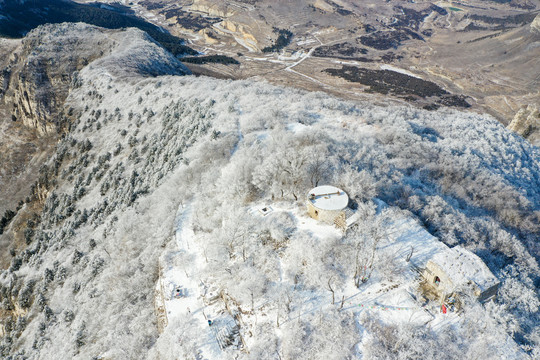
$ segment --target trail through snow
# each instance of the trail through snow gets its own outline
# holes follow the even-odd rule
[[[208,320],[216,317],[202,300],[201,283],[198,276],[204,264],[202,262],[203,256],[197,252],[198,248],[193,243],[194,233],[191,226],[192,208],[190,204],[179,206],[177,217],[175,237],[178,251],[168,254],[165,259],[162,282],[164,291],[165,307],[169,324],[173,323],[175,318],[182,318],[191,314],[196,320],[199,325],[199,334],[205,334],[199,338],[198,346],[200,358],[209,359],[218,358],[221,351],[212,328],[208,324]]]

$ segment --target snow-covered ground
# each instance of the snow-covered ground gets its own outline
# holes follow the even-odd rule
[[[45,49],[55,50],[59,33],[78,42],[91,34],[111,41],[104,56],[84,67],[75,78],[64,112],[73,114],[71,130],[60,140],[55,157],[41,170],[42,211],[30,222],[22,222],[28,249],[13,256],[12,265],[0,275],[1,307],[11,315],[0,349],[7,356],[49,358],[183,358],[299,359],[388,358],[398,353],[404,358],[535,358],[538,339],[537,261],[534,254],[540,193],[539,150],[489,116],[447,109],[430,112],[408,107],[383,107],[368,103],[346,102],[321,93],[307,93],[250,81],[224,81],[203,77],[176,76],[186,68],[138,30],[104,30],[63,24],[41,28],[45,35],[32,35]],[[416,263],[436,252],[440,239],[450,246],[459,245],[479,255],[501,282],[497,301],[483,306],[471,301],[461,315],[441,313],[437,303],[424,305],[417,287],[418,274],[405,259],[413,247],[412,262]],[[347,234],[307,217],[304,194],[316,185],[331,184],[345,190],[362,214]],[[166,318],[162,334],[155,309],[161,307]],[[155,287],[162,295],[154,306]],[[265,216],[258,210],[271,207]],[[390,204],[373,201],[378,197]]]
[[[416,266],[423,265],[431,257],[447,247],[429,233],[413,219],[405,216],[394,216],[391,222],[381,214],[381,209],[388,210],[388,206],[379,200],[379,215],[386,224],[384,230],[387,235],[378,245],[378,250],[393,254],[393,263],[401,268],[393,280],[382,280],[377,274],[357,288],[350,282],[335,294],[334,304],[328,291],[307,291],[299,297],[303,298],[274,331],[278,338],[284,336],[283,331],[306,316],[337,311],[352,313],[360,323],[363,316],[376,317],[390,325],[412,324],[416,326],[428,326],[436,332],[443,332],[446,328],[463,320],[458,313],[442,313],[439,303],[417,300],[419,277]],[[276,318],[276,310],[266,308],[266,299],[255,299],[254,311],[241,315],[242,321],[235,320],[234,314],[226,312],[226,305],[219,296],[221,291],[227,291],[215,283],[210,290],[201,277],[205,272],[205,255],[194,231],[192,222],[193,210],[191,205],[180,205],[175,226],[176,248],[165,254],[161,260],[163,273],[159,281],[169,323],[175,326],[176,320],[192,314],[201,339],[197,346],[199,357],[206,359],[221,359],[227,349],[220,348],[216,334],[228,323],[241,326],[240,334],[246,336],[247,347],[259,340],[248,335],[254,333],[261,317]],[[332,225],[327,225],[310,218],[304,208],[291,204],[265,202],[244,209],[246,215],[259,219],[280,213],[292,218],[298,232],[305,232],[317,242],[333,243],[343,236],[343,232]],[[410,261],[405,261],[412,246],[415,250]],[[280,275],[280,281],[291,286],[290,280]],[[207,320],[214,321],[210,327]],[[244,352],[250,349],[241,347]],[[287,262],[281,265],[287,268]],[[165,328],[165,332],[174,330]]]
[[[381,64],[380,67],[381,70],[388,70],[400,73],[413,77],[418,78],[420,79],[421,77],[407,70],[400,68],[387,64]]]
[[[166,321],[174,325],[177,321],[191,315],[198,330],[194,330],[199,334],[198,343],[193,345],[199,349],[198,353],[202,358],[215,359],[220,358],[220,348],[214,333],[207,320],[216,322],[218,316],[215,307],[207,306],[203,300],[203,296],[210,297],[200,279],[200,274],[204,266],[204,258],[196,244],[191,226],[191,218],[192,212],[189,205],[179,207],[176,225],[175,238],[177,246],[177,250],[165,254],[161,260],[161,268],[162,274],[159,280],[159,287],[165,302]]]

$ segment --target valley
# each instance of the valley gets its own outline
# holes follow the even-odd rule
[[[133,2],[129,5],[138,14],[176,34],[187,39],[195,49],[205,54],[222,54],[233,58],[240,63],[233,66],[209,65],[193,67],[194,72],[238,79],[262,78],[272,83],[318,91],[325,91],[347,99],[372,99],[377,102],[377,96],[365,95],[365,88],[331,75],[325,69],[337,69],[342,65],[355,65],[369,71],[378,69],[381,64],[389,64],[413,73],[424,80],[431,82],[464,99],[476,111],[490,113],[507,126],[521,107],[539,103],[538,62],[540,33],[532,24],[538,13],[538,5],[533,1],[517,1],[501,2],[489,1],[447,2],[415,1],[365,2],[320,0],[300,2],[280,1],[232,1],[225,3],[208,0],[161,2]],[[278,38],[276,29],[291,31],[292,36],[285,44],[267,53],[260,51],[273,45]],[[416,104],[415,97],[393,97],[396,104],[404,101]],[[421,101],[417,105],[438,108],[437,102]]]

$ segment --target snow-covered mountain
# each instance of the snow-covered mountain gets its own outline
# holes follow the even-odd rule
[[[116,45],[80,70],[74,77],[63,107],[72,124],[57,146],[55,155],[42,167],[33,192],[6,227],[3,237],[24,234],[14,239],[11,266],[0,274],[1,355],[6,358],[55,359],[164,359],[235,358],[249,359],[440,358],[534,358],[539,356],[538,243],[540,216],[540,151],[489,116],[447,109],[432,112],[406,107],[386,107],[342,101],[322,93],[308,93],[252,81],[231,81],[189,76],[180,63],[138,30],[101,32],[101,38]],[[390,239],[416,228],[427,231],[448,245],[460,245],[478,254],[501,283],[497,300],[482,306],[472,301],[466,301],[462,313],[446,317],[434,312],[430,321],[398,313],[421,307],[418,279],[405,269],[406,264],[372,239]],[[362,213],[360,231],[344,233],[306,218],[304,200],[311,186],[331,183],[345,190]],[[354,287],[354,249],[370,241],[372,261],[366,281]],[[91,26],[63,24],[38,28],[43,48],[55,44],[54,33],[74,34],[83,30],[98,31]],[[172,302],[176,289],[163,289],[164,277],[175,276],[183,280],[185,305]],[[274,211],[263,217],[256,210],[262,205]],[[351,308],[365,303],[373,308],[352,312]],[[416,225],[401,227],[391,225],[402,221]],[[412,299],[400,303],[400,293]],[[205,319],[217,321],[209,327]]]
[[[108,30],[80,23],[59,25],[45,25],[30,32],[13,52],[3,60],[5,69],[0,79],[2,83],[2,95],[4,102],[13,107],[14,120],[20,120],[29,127],[33,127],[41,134],[52,133],[61,130],[62,107],[77,72],[94,60],[101,58],[95,65],[101,66],[108,62],[108,69],[116,75],[120,72],[144,76],[170,74],[182,75],[191,72],[173,56],[158,45],[145,32],[132,28],[125,31]],[[155,62],[156,58],[161,60]]]

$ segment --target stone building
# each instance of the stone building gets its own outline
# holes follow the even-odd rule
[[[497,293],[499,282],[482,260],[477,255],[459,246],[452,248],[448,248],[435,254],[428,260],[423,272],[426,284],[439,298],[442,301],[449,297],[464,291],[471,291],[479,302],[484,302],[494,298]]]
[[[306,204],[308,213],[311,217],[324,223],[334,224],[338,218],[345,218],[347,214],[345,214],[349,201],[348,195],[342,190],[333,186],[326,185],[324,186],[320,186],[310,190],[307,196]]]

